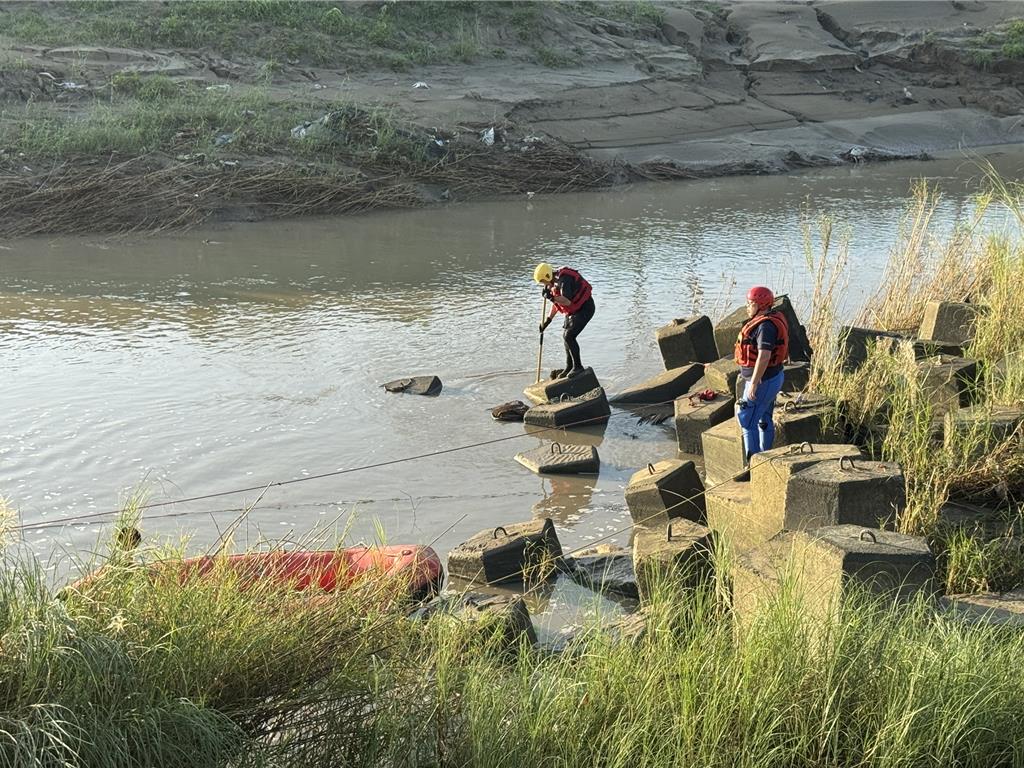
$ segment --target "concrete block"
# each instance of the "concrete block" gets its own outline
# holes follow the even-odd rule
[[[707,429],[733,417],[735,399],[729,395],[716,392],[714,400],[705,401],[698,398],[697,393],[702,391],[697,384],[688,395],[676,399],[674,405],[674,421],[679,451],[690,454],[702,454],[701,434]]]
[[[561,548],[550,517],[481,531],[451,551],[448,557],[448,572],[450,577],[494,584],[522,580],[529,577],[547,561],[561,558]]]
[[[917,364],[923,390],[931,405],[933,417],[938,417],[970,405],[975,398],[981,381],[981,377],[977,362],[972,360],[943,355],[924,359]]]
[[[850,524],[871,528],[892,528],[906,505],[905,478],[899,466],[891,462],[868,461],[846,457],[841,457],[833,461],[822,461],[792,474],[787,484],[784,528],[788,530],[810,530],[818,527]]]
[[[730,418],[704,431],[701,438],[705,467],[705,480],[708,487],[731,479],[743,472],[745,468],[745,454],[739,426],[735,418]]]
[[[774,447],[808,442],[813,443],[832,443],[841,442],[844,438],[844,429],[837,416],[834,402],[828,398],[814,393],[804,392],[802,393],[781,393],[776,400],[776,407],[774,413],[776,432]]]
[[[737,382],[741,368],[735,363],[733,358],[729,356],[715,361],[707,366],[704,371],[704,377],[708,383],[708,387],[716,391],[726,393],[735,393],[737,389]]]
[[[633,546],[633,562],[641,601],[648,600],[659,580],[669,578],[685,588],[695,588],[713,576],[712,556],[713,550],[713,534],[707,527],[687,520],[673,520],[669,525],[654,527],[638,527],[634,529]]]
[[[604,390],[599,387],[579,396],[537,405],[529,409],[524,416],[524,422],[533,426],[552,427],[586,426],[606,422],[610,414],[610,408]]]
[[[716,347],[713,327],[709,318],[705,314],[694,318],[684,319],[676,319],[656,332],[656,337],[666,369],[673,369],[695,363],[713,362],[718,356]]]
[[[841,326],[838,336],[839,355],[844,370],[851,371],[860,367],[867,359],[870,347],[880,343],[894,344],[905,339],[899,334],[874,329],[849,326]]]
[[[836,461],[842,457],[857,459],[863,458],[860,450],[856,445],[804,443],[800,445],[781,446],[758,454],[751,462],[749,484],[753,508],[757,514],[750,519],[745,535],[748,541],[760,543],[768,540],[786,527],[786,512],[789,502],[788,495],[789,481],[793,475],[824,461]]]
[[[784,365],[784,380],[782,390],[785,393],[795,393],[805,390],[808,386],[810,377],[811,369],[810,363],[803,362],[799,363],[792,363]]]
[[[644,382],[628,388],[613,397],[610,401],[617,405],[663,403],[671,401],[687,393],[690,389],[704,374],[703,365],[697,363],[667,370]]]
[[[945,342],[962,345],[973,338],[978,309],[976,305],[943,301],[932,301],[927,304],[919,332],[919,339]]]
[[[1024,422],[1024,409],[1019,406],[999,406],[988,403],[983,403],[948,413],[948,422],[943,425],[943,435],[947,443],[956,436],[966,437],[977,441],[981,450],[990,448],[1015,436],[1020,441],[1024,435],[1021,426]]]
[[[598,592],[611,593],[633,598],[639,598],[637,582],[631,552],[622,547],[612,546],[601,546],[590,550],[583,551],[574,556],[565,558],[565,563],[573,580],[580,584]]]
[[[948,615],[974,625],[1009,627],[1016,629],[1024,628],[1024,589],[1002,593],[984,593],[947,596],[941,599],[940,606]]]
[[[906,600],[922,593],[930,597],[936,595],[935,562],[925,538],[851,525],[821,527],[813,531],[786,531],[776,535],[770,541],[735,560],[733,574],[733,611],[738,622],[743,626],[755,619],[765,607],[785,592],[804,608],[807,618],[814,622],[831,622],[840,619],[843,599],[854,584],[887,599]]]
[[[777,296],[773,309],[782,313],[786,318],[790,331],[790,347],[789,354],[790,360],[797,362],[805,362],[810,360],[811,350],[805,328],[801,324],[787,296]],[[740,331],[748,319],[745,305],[732,312],[714,326],[714,334],[719,356],[733,356],[734,346]]]
[[[926,340],[913,338],[908,340],[913,349],[915,357],[918,360],[939,355],[946,355],[958,357],[962,356],[964,349],[963,345],[946,342]]]
[[[753,510],[751,489],[753,485],[749,482],[730,481],[706,490],[705,498],[707,510],[707,524],[712,530],[719,541],[723,541],[733,554],[744,553],[765,542],[770,536],[765,537],[758,532],[755,526],[756,521]]]
[[[524,641],[533,647],[538,641],[526,601],[521,596],[499,595],[491,595],[471,593],[461,598],[461,607],[457,613],[458,617],[477,626],[481,632],[490,632],[490,639],[494,641],[503,649],[512,650]]]
[[[647,526],[665,526],[670,519],[685,518],[694,521],[704,521],[706,513],[703,485],[693,461],[673,459],[656,462],[633,474],[625,492],[625,499],[634,523]]]
[[[420,376],[400,379],[389,382],[382,385],[387,392],[432,396],[438,395],[442,390],[442,381],[436,376]]]
[[[599,454],[594,446],[564,445],[556,442],[515,455],[515,460],[537,474],[598,474],[600,465]]]
[[[524,391],[525,398],[535,405],[556,401],[568,397],[579,397],[601,386],[591,366],[586,368],[579,374],[569,378],[554,378],[545,380],[529,386]]]

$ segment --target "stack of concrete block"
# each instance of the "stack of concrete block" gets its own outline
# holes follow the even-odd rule
[[[560,427],[587,426],[606,422],[610,414],[610,407],[603,388],[599,387],[577,397],[571,397],[537,405],[529,409],[524,416],[524,422],[530,425],[544,427]]]
[[[710,362],[718,358],[713,327],[710,320],[707,316],[702,315],[694,318],[673,320],[670,324],[659,329],[656,334],[659,347],[666,369],[678,368],[689,364]]]
[[[706,514],[703,483],[693,462],[675,459],[656,462],[633,474],[625,492],[625,498],[633,522],[638,525],[664,527],[671,519],[685,518],[695,522],[704,521]]]
[[[592,368],[587,366],[578,374],[572,377],[550,378],[529,386],[524,391],[525,398],[535,405],[558,401],[565,398],[572,398],[581,396],[601,386]]]
[[[833,402],[827,398],[813,393],[789,394],[783,393],[777,398],[773,421],[776,431],[774,447],[793,445],[806,442],[815,443],[839,443],[844,438],[844,429],[836,416]],[[704,431],[701,437],[707,484],[712,485],[734,478],[744,470],[745,456],[740,428],[735,419],[729,419]]]
[[[633,563],[641,600],[648,600],[661,582],[666,579],[676,586],[693,589],[713,577],[713,535],[711,529],[688,520],[674,520],[664,526],[648,527],[638,527],[634,530],[633,549]]]
[[[629,387],[613,397],[610,402],[619,405],[666,403],[686,394],[704,374],[703,364],[695,363],[667,370],[642,383]]]
[[[538,576],[548,577],[547,567],[559,559],[563,553],[550,517],[481,531],[451,551],[448,557],[448,573],[451,578],[461,578],[468,581],[495,584],[521,581]]]

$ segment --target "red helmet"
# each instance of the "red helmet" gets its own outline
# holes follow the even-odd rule
[[[754,286],[748,292],[747,297],[747,301],[752,302],[756,305],[758,309],[766,309],[773,305],[775,298],[773,293],[769,288],[762,286]]]

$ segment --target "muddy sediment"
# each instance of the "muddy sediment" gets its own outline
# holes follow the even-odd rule
[[[135,154],[114,151],[34,156],[13,142],[0,155],[0,234],[6,236],[83,231],[157,230],[214,221],[341,213],[489,197],[589,189],[637,180],[784,172],[799,168],[913,158],[972,147],[1024,142],[1024,95],[1019,88],[1024,62],[1003,54],[1006,29],[1024,14],[1022,2],[651,3],[649,14],[617,19],[601,4],[533,5],[536,40],[527,42],[499,17],[477,28],[476,55],[471,60],[415,66],[406,71],[291,61],[274,64],[272,77],[262,79],[270,106],[303,97],[311,127],[343,101],[357,111],[382,111],[404,143],[401,153],[379,153],[379,126],[368,126],[351,152],[334,145],[329,157],[310,152],[302,137],[281,128],[278,142],[257,152],[231,143],[232,132],[217,133],[208,152],[180,152],[171,144]],[[255,82],[268,63],[208,50],[149,50],[99,45],[50,47],[20,40],[4,40],[19,64],[0,73],[8,136],[25,129],[17,110],[47,103],[69,121],[109,97],[118,73],[164,78],[183,88],[239,88]],[[352,141],[350,126],[318,137],[337,146]],[[361,3],[345,13],[378,13],[375,3]]]

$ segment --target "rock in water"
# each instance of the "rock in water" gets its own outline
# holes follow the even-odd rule
[[[436,376],[422,376],[399,379],[389,382],[382,385],[387,392],[435,396],[442,391],[442,381]]]

